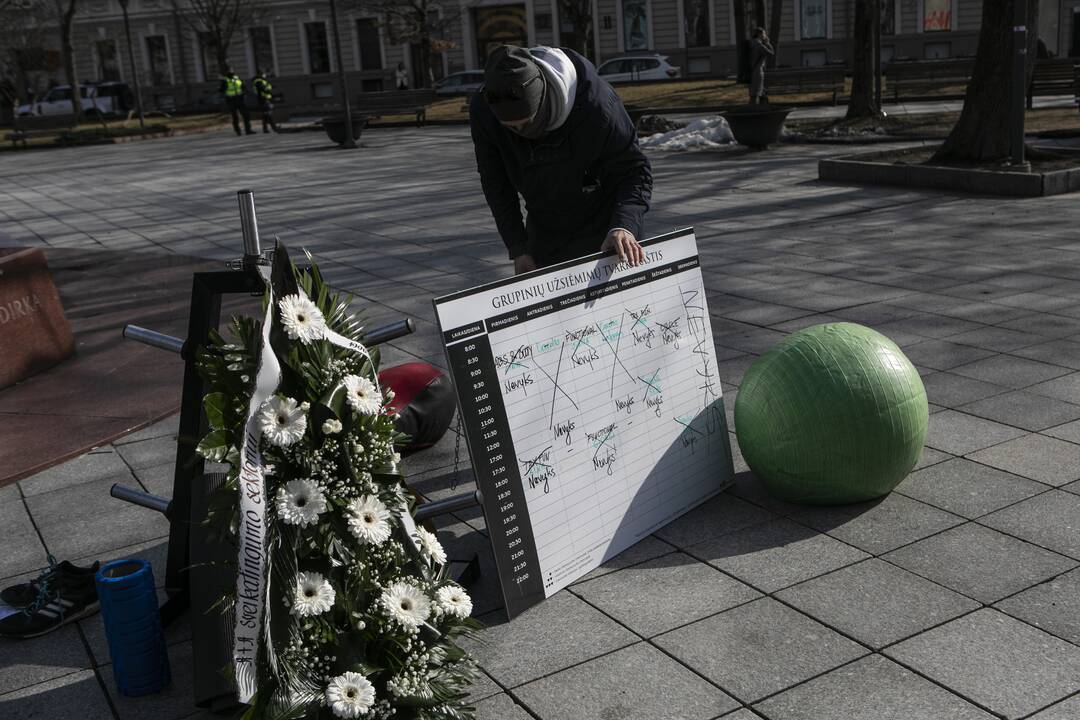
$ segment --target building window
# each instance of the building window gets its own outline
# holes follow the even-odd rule
[[[622,0],[622,15],[624,50],[629,51],[649,49],[648,31],[648,15],[647,0]]]
[[[213,37],[209,32],[198,32],[198,44],[204,81],[209,81],[219,75],[221,71],[218,65]]]
[[[248,30],[255,70],[261,70],[267,73],[275,72],[273,45],[270,27],[265,26],[253,27]]]
[[[923,5],[923,32],[929,32],[948,31],[952,29],[951,25],[952,13],[952,0],[924,0]]]
[[[320,21],[304,23],[304,30],[307,46],[308,70],[310,74],[327,73],[331,71],[329,50],[325,23]]]
[[[800,0],[800,38],[804,40],[809,39],[822,39],[827,37],[827,0]]]
[[[154,35],[145,38],[151,85],[165,85],[171,83],[165,37],[161,35]]]
[[[359,46],[360,66],[362,70],[378,70],[383,68],[382,53],[382,47],[377,20],[373,18],[361,18],[356,21],[357,38]]]
[[[97,74],[100,82],[116,81],[120,81],[120,75],[116,44],[113,40],[98,40],[96,44],[97,66]]]
[[[709,0],[684,0],[684,15],[685,43],[686,47],[707,47],[711,45]]]
[[[538,30],[547,31],[552,29],[552,17],[550,13],[537,13],[535,16],[535,28]]]

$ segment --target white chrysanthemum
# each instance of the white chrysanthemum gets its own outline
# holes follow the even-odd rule
[[[399,581],[394,583],[384,591],[381,597],[381,602],[391,618],[406,627],[415,627],[426,621],[430,614],[430,602],[427,597],[418,587],[406,582]]]
[[[303,409],[292,398],[274,396],[263,407],[260,413],[259,419],[261,431],[272,444],[281,447],[286,447],[290,446],[302,438],[306,430],[307,424],[307,419]]]
[[[290,480],[285,486],[279,489],[276,498],[276,507],[280,518],[287,524],[305,526],[317,524],[319,514],[326,511],[327,507],[324,495],[315,483],[307,479]]]
[[[449,585],[441,588],[437,591],[436,596],[439,607],[445,613],[460,618],[470,617],[473,607],[471,599],[464,589],[455,585]]]
[[[386,507],[376,496],[365,496],[360,498],[352,500],[347,507],[349,515],[348,522],[349,529],[356,538],[362,542],[374,545],[380,545],[388,539],[391,531],[389,522],[390,514]]]
[[[342,675],[332,679],[326,689],[325,694],[326,701],[334,714],[339,718],[354,719],[366,715],[375,701],[375,694],[373,686],[364,675],[353,672],[347,672]]]
[[[279,302],[282,323],[290,339],[297,340],[307,343],[324,338],[326,327],[325,319],[318,307],[309,299],[296,294],[283,297]]]
[[[322,432],[327,435],[332,434],[336,434],[342,430],[342,424],[339,420],[332,418],[325,421],[322,426]]]
[[[330,584],[320,573],[312,572],[300,572],[297,577],[291,612],[301,617],[309,617],[321,614],[331,609],[336,597],[334,589]]]
[[[364,377],[353,375],[348,375],[343,379],[347,391],[346,398],[348,403],[354,411],[367,415],[374,415],[378,413],[382,405],[380,396],[374,383]]]
[[[428,557],[440,565],[446,564],[447,559],[446,553],[435,535],[422,527],[417,527],[417,531],[420,542],[421,548]]]

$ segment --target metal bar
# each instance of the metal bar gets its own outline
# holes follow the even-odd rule
[[[402,320],[372,329],[364,334],[364,344],[370,346],[381,344],[412,333],[416,329],[412,319],[407,318]]]
[[[167,517],[171,517],[171,501],[167,499],[116,483],[111,486],[110,495],[115,498],[159,512]]]
[[[261,247],[256,216],[253,191],[245,189],[238,191],[237,195],[240,213],[245,265],[261,260]]]
[[[143,344],[172,352],[180,355],[184,354],[185,343],[182,339],[132,324],[128,324],[123,329],[122,336],[126,339],[134,340]]]
[[[422,521],[437,516],[480,505],[482,497],[478,489],[473,491],[454,496],[441,500],[422,504],[417,507],[415,515],[417,521]]]

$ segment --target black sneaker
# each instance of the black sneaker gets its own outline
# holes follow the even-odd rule
[[[93,575],[87,575],[81,579],[71,579],[66,582],[61,581],[54,588],[49,580],[45,580],[39,585],[37,595],[31,603],[20,611],[0,619],[0,637],[15,638],[31,638],[44,635],[65,625],[98,612],[99,604]]]
[[[33,603],[37,596],[39,589],[44,582],[49,581],[52,588],[63,590],[87,581],[93,582],[95,576],[100,566],[100,562],[96,562],[87,567],[77,566],[68,561],[57,563],[52,555],[48,555],[50,567],[44,570],[38,577],[33,580],[6,588],[0,591],[0,601],[12,607],[23,608]]]

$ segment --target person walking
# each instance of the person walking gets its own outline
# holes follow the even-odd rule
[[[769,57],[774,56],[775,52],[764,29],[758,26],[754,31],[750,52],[750,63],[751,71],[749,88],[750,104],[758,104],[767,101],[765,87],[765,64]]]
[[[252,86],[255,93],[262,120],[262,133],[268,133],[272,130],[278,133],[278,128],[273,119],[273,88],[263,69],[258,68],[255,76],[252,81]]]
[[[239,120],[242,116],[246,134],[254,134],[250,124],[250,116],[244,100],[244,83],[231,67],[227,67],[221,78],[220,90],[224,95],[226,105],[232,117],[232,123],[237,136],[242,135]]]
[[[397,90],[405,90],[409,89],[408,74],[403,63],[399,61],[395,74],[395,85]]]
[[[573,50],[545,47],[526,48],[501,46],[493,51],[486,64],[483,89],[470,102],[470,126],[482,189],[517,274],[598,252],[613,251],[632,266],[643,261],[644,216],[651,200],[652,178],[650,163],[638,145],[635,128],[616,92],[597,73],[593,64]],[[523,221],[519,196],[524,198],[528,218]]]

